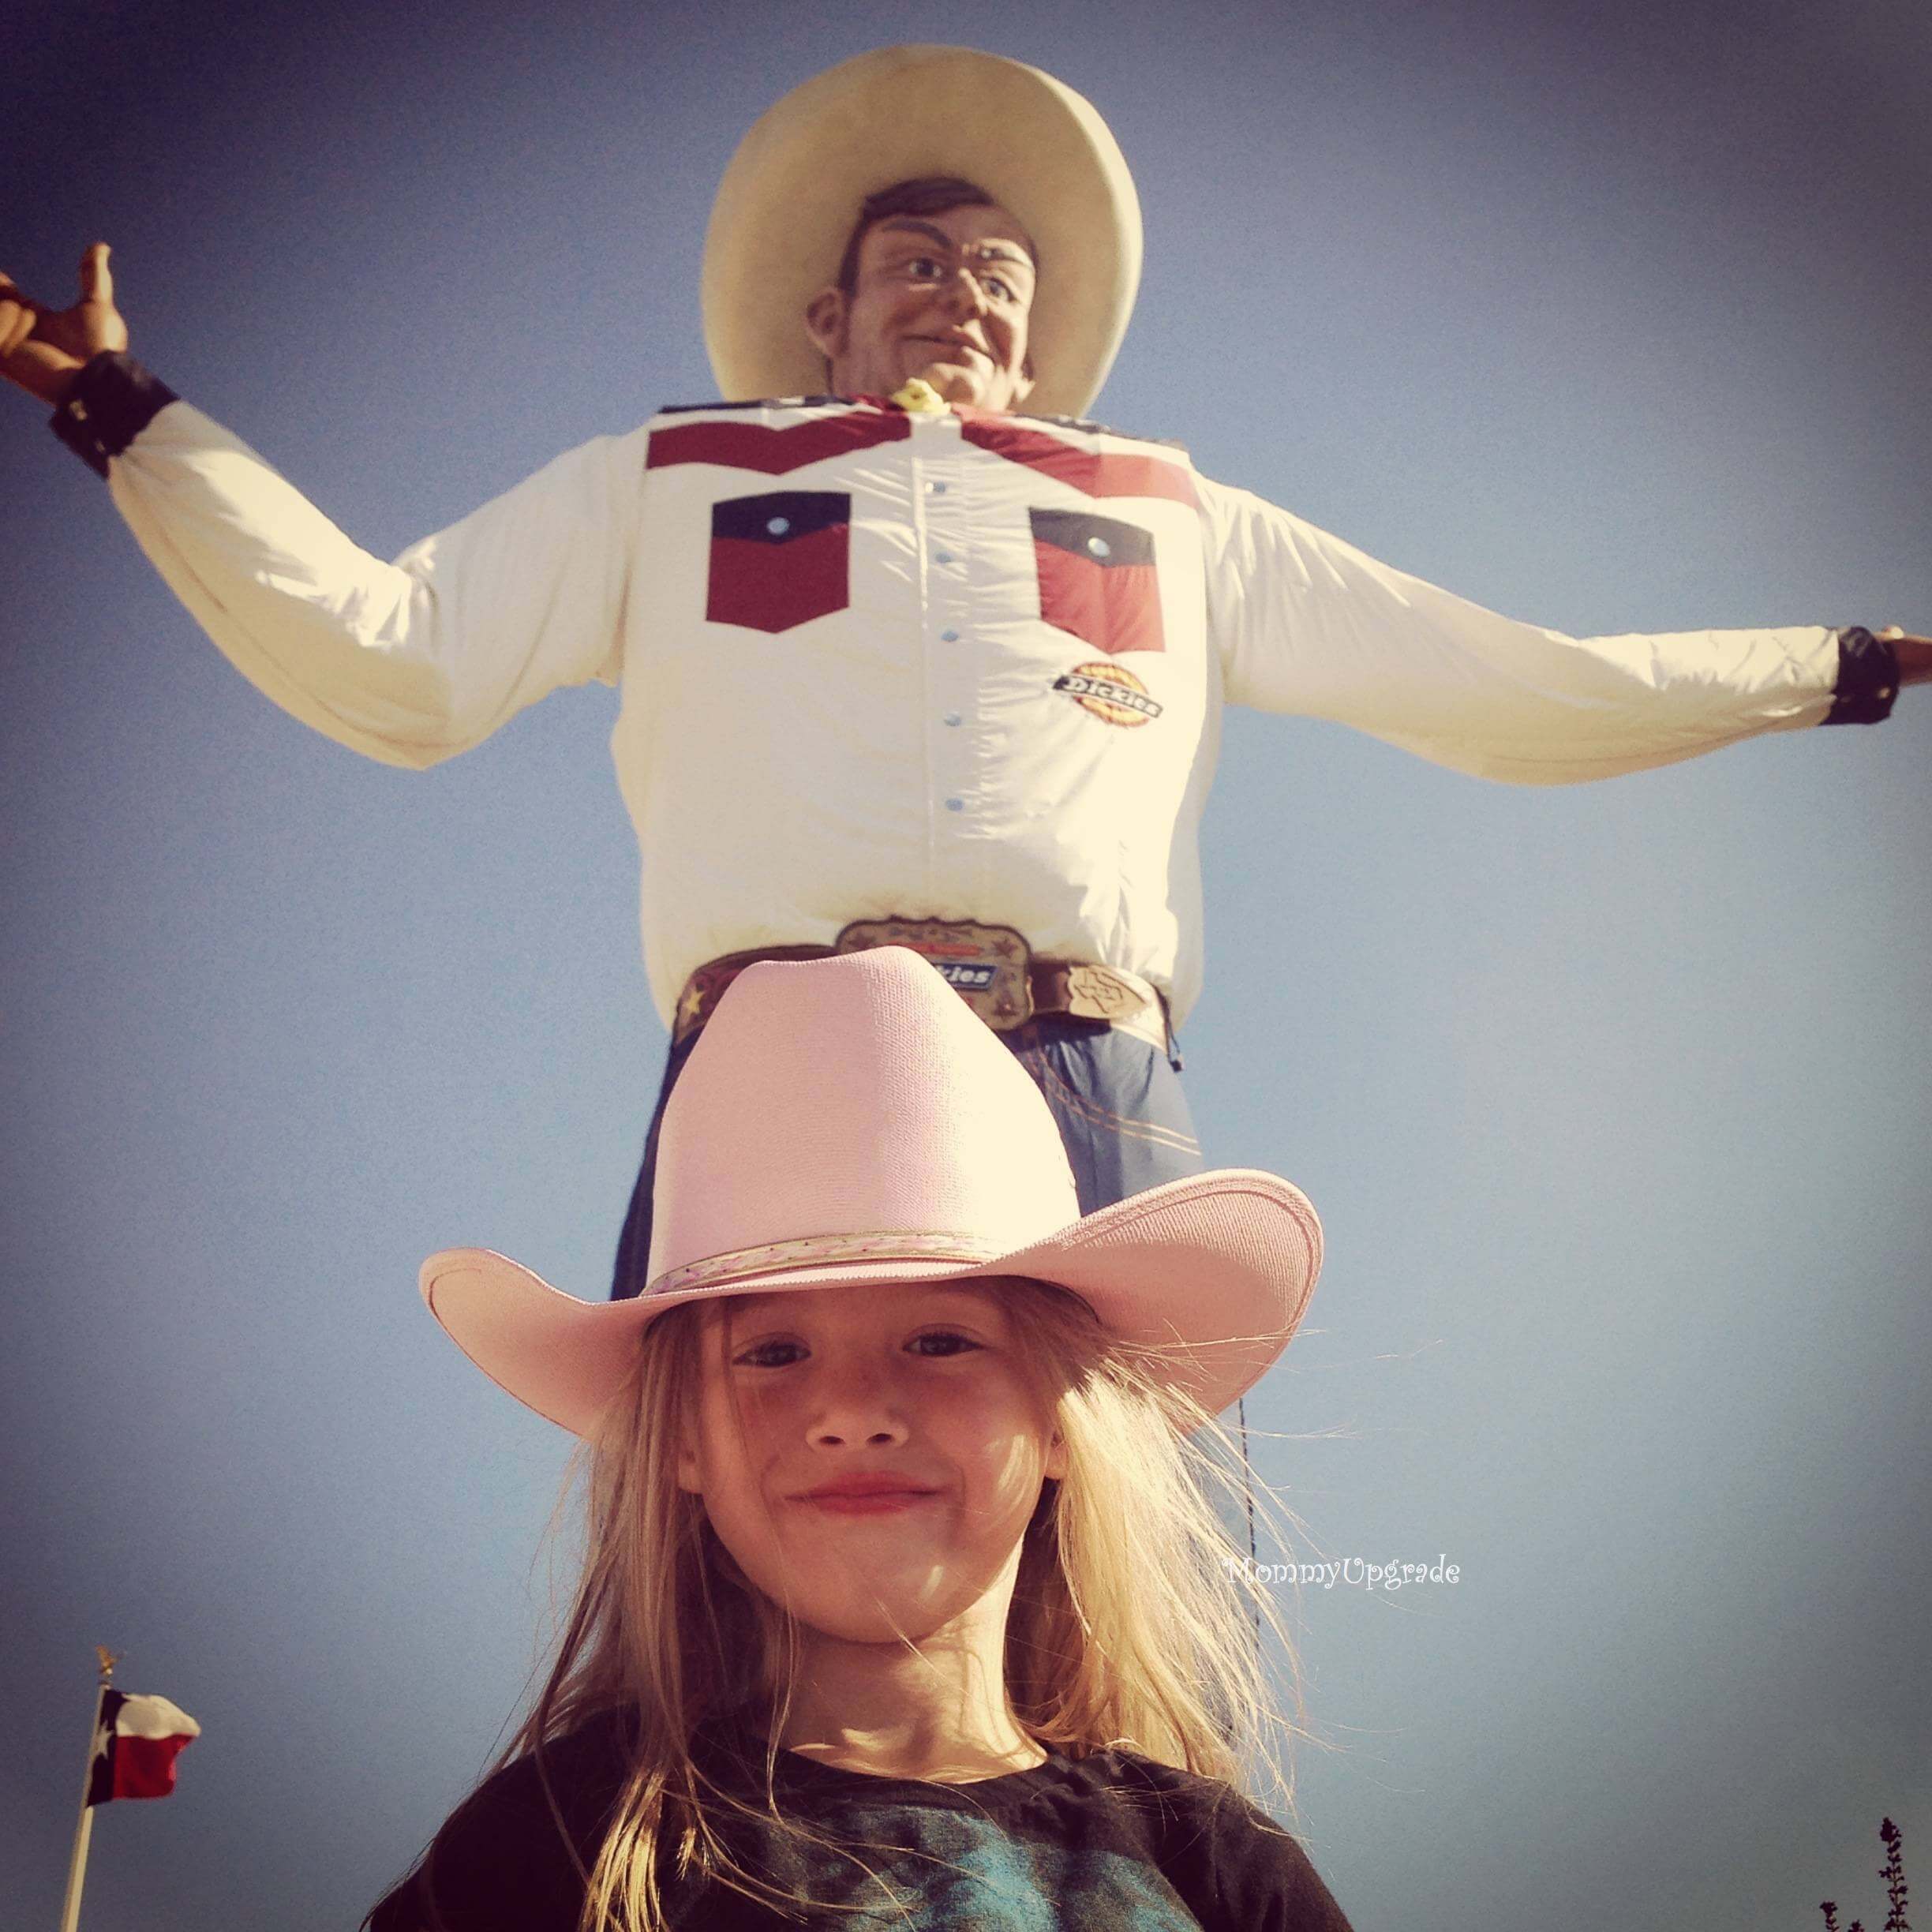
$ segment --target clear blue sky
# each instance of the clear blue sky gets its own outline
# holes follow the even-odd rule
[[[110,238],[138,354],[247,437],[371,549],[392,554],[586,436],[710,395],[695,294],[709,198],[737,136],[784,89],[844,54],[898,39],[968,39],[1059,73],[1108,116],[1140,182],[1148,260],[1136,324],[1097,410],[1397,564],[1503,610],[1581,634],[1764,623],[1932,623],[1931,28],[1918,4],[1462,5],[1361,0],[1194,13],[1145,5],[563,9],[25,5],[6,29],[0,267],[64,300],[83,244]],[[1327,1556],[1448,1557],[1458,1586],[1306,1593],[1298,1612],[1315,1728],[1300,1783],[1312,1853],[1359,1926],[1736,1932],[1811,1923],[1820,1898],[1877,1923],[1879,1818],[1904,1825],[1908,1869],[1932,1874],[1929,1133],[1932,692],[1881,728],[1780,735],[1668,771],[1558,792],[1486,786],[1323,724],[1234,714],[1208,828],[1210,988],[1186,1038],[1189,1087],[1212,1159],[1288,1173],[1324,1212],[1331,1254],[1308,1330],[1256,1402],[1262,1464]],[[635,851],[608,767],[610,693],[566,693],[427,777],[360,762],[278,713],[231,672],[151,575],[98,485],[13,394],[0,397],[0,1174],[9,1746],[0,1782],[0,1866],[21,1924],[53,1923],[80,1775],[95,1639],[126,1650],[124,1685],[173,1697],[204,1724],[171,1801],[107,1811],[96,1828],[86,1932],[351,1926],[479,1772],[524,1683],[549,1584],[533,1561],[567,1446],[477,1378],[420,1309],[414,1269],[436,1246],[477,1241],[600,1294],[663,1052],[637,957]]]

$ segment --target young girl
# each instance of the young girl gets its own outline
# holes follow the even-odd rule
[[[433,1256],[423,1274],[432,1309],[477,1363],[519,1398],[586,1436],[590,1453],[587,1560],[553,1670],[500,1768],[451,1817],[411,1874],[370,1915],[374,1932],[650,1932],[789,1926],[1332,1931],[1346,1922],[1293,1838],[1231,1788],[1242,1753],[1270,1728],[1241,1565],[1202,1485],[1212,1472],[1193,1441],[1286,1346],[1319,1267],[1320,1231],[1304,1199],[1275,1176],[1228,1171],[1171,1184],[1080,1219],[1053,1118],[1028,1076],[923,960],[886,949],[819,963],[754,966],[720,1002],[665,1116],[650,1290],[636,1302],[582,1304],[481,1250]]]

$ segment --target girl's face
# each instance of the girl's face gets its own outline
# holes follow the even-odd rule
[[[1065,1454],[1020,1365],[998,1284],[938,1285],[897,1282],[730,1297],[704,1328],[697,1434],[679,1458],[680,1487],[702,1496],[713,1528],[748,1580],[813,1630],[852,1642],[918,1642],[939,1631],[998,1588],[1010,1594],[1021,1538],[1046,1477],[1064,1474]]]

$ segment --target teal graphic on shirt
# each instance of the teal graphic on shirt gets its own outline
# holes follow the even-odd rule
[[[1200,1923],[1155,1866],[1121,1850],[1015,1833],[1011,1827],[964,1811],[888,1804],[843,1807],[839,1830],[851,1855],[826,1847],[799,1846],[774,1833],[765,1841],[784,1873],[769,1868],[760,1875],[827,1910],[807,1923],[861,1932],[1067,1932],[1103,1926],[1110,1932],[1199,1932]]]

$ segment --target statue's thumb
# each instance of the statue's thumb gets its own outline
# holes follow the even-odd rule
[[[112,305],[114,298],[113,277],[109,265],[110,247],[105,243],[95,243],[88,249],[81,264],[80,284],[83,299]]]

